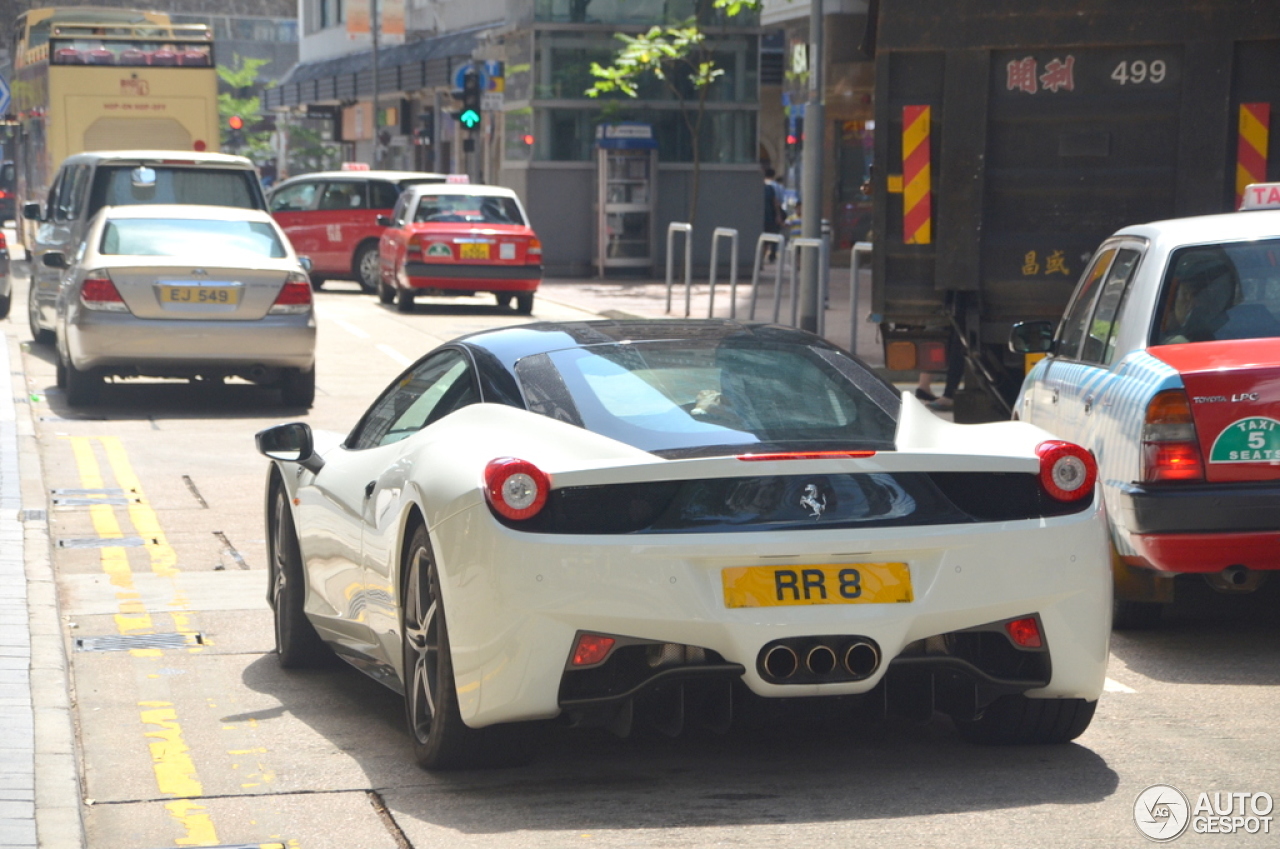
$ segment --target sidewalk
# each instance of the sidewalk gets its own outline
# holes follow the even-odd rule
[[[621,277],[602,280],[553,278],[543,279],[537,298],[572,306],[610,317],[675,318],[686,316],[686,288],[682,280],[672,281],[669,312],[667,308],[667,287],[663,279],[632,279]],[[825,338],[847,350],[853,350],[850,344],[855,328],[851,326],[850,268],[832,268],[831,289],[825,314]],[[871,366],[882,369],[884,360],[877,326],[866,321],[870,311],[871,269],[864,264],[859,273],[856,354]],[[776,264],[769,263],[760,274],[754,318],[761,321],[774,321]],[[693,281],[688,301],[690,318],[708,318],[711,314],[711,291],[706,278]],[[744,320],[751,319],[751,270],[749,265],[740,268],[733,317]],[[717,280],[714,302],[714,316],[724,318],[731,317],[730,282],[727,271]],[[784,271],[781,284],[781,301],[778,305],[778,323],[791,324],[791,297],[790,274]]]
[[[0,394],[0,721],[0,845],[10,849],[35,849],[39,846],[73,849],[84,846],[84,839],[68,686],[68,671],[51,562],[43,485],[18,340],[14,333],[4,332],[0,347],[0,371],[9,377],[9,388]],[[40,505],[27,510],[23,504]]]

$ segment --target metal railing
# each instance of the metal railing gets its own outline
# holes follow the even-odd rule
[[[870,258],[873,247],[872,242],[856,242],[851,249],[851,295],[850,308],[851,312],[850,323],[850,344],[848,350],[856,355],[857,351],[858,334],[859,279],[861,268],[860,255],[865,254]]]
[[[708,318],[713,318],[715,314],[715,299],[718,265],[718,247],[722,238],[730,238],[730,318],[736,318],[736,289],[738,278],[738,229],[723,227],[716,227],[713,232],[710,259],[709,282],[709,299]]]
[[[666,248],[666,299],[665,312],[670,315],[672,296],[674,249],[674,237],[676,233],[685,233],[684,245],[685,317],[690,317],[692,288],[692,224],[684,222],[670,222],[668,226]]]

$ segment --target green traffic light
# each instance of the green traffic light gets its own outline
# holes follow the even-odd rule
[[[458,119],[463,126],[469,129],[473,129],[477,127],[481,121],[481,116],[479,112],[473,109],[466,109],[458,115]]]

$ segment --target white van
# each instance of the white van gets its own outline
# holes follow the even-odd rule
[[[102,207],[145,204],[200,204],[266,210],[266,202],[254,164],[247,158],[233,155],[179,151],[97,151],[72,155],[62,163],[44,202],[25,203],[21,214],[28,220],[37,224],[30,248],[32,277],[28,297],[28,312],[31,331],[36,343],[51,344],[54,340],[55,317],[60,271],[43,265],[42,254],[54,250],[72,257],[78,250],[91,219]]]

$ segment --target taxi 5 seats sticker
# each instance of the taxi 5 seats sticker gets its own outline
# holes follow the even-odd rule
[[[1251,417],[1238,420],[1227,427],[1217,437],[1213,445],[1210,456],[1210,463],[1231,463],[1280,461],[1280,422],[1267,417]]]

